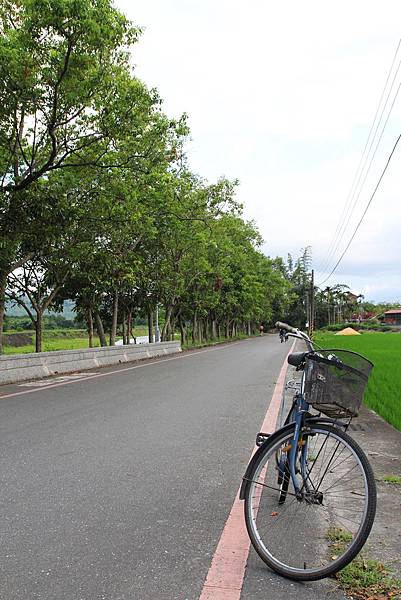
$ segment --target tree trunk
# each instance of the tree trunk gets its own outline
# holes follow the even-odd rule
[[[0,354],[4,353],[3,352],[3,332],[4,328],[5,306],[5,293],[7,282],[7,277],[8,273],[5,271],[1,271],[0,274]]]
[[[170,335],[169,337],[170,341],[174,341],[174,334],[176,326],[176,318],[174,317],[172,317],[170,327]]]
[[[88,307],[87,310],[87,320],[88,340],[89,348],[93,348],[93,337],[94,333],[93,324],[93,320],[92,311],[90,307]]]
[[[106,347],[107,343],[101,318],[99,313],[97,309],[95,312],[95,319],[97,332],[98,334],[101,347]]]
[[[179,316],[178,319],[181,336],[181,345],[184,345],[186,342],[186,331],[184,322],[182,320],[181,316]]]
[[[216,321],[214,318],[212,321],[212,338],[215,339],[217,338],[217,334]]]
[[[110,346],[114,346],[115,345],[115,341],[117,329],[118,309],[118,291],[116,290],[114,294],[113,305],[113,309],[112,324],[110,334]]]
[[[122,331],[123,341],[123,345],[127,345],[127,341],[126,326],[126,319],[125,312],[122,319]]]
[[[148,314],[148,335],[149,343],[153,343],[154,342],[153,327],[153,311],[149,309]]]
[[[35,327],[35,352],[39,353],[42,352],[42,344],[43,322],[43,313],[41,310],[37,310],[36,314]]]
[[[128,311],[127,320],[127,343],[129,346],[131,338],[132,334],[132,310],[130,310]]]
[[[192,341],[195,345],[196,342],[197,334],[197,311],[195,310],[194,312],[192,326]]]
[[[166,308],[165,318],[165,322],[162,331],[161,337],[162,341],[166,341],[168,340],[171,327],[171,317],[173,308],[173,304],[169,304]]]

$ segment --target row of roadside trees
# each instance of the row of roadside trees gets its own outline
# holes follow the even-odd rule
[[[180,330],[183,343],[256,331],[261,323],[269,326],[277,319],[286,319],[296,326],[305,326],[306,299],[310,285],[310,248],[305,248],[297,259],[268,258],[260,250],[262,241],[255,225],[242,219],[242,208],[235,198],[236,182],[223,178],[211,184],[189,170],[183,150],[189,131],[185,115],[175,120],[163,113],[160,96],[137,78],[129,63],[141,31],[106,0],[0,0],[0,354],[3,348],[3,325],[7,300],[24,308],[36,330],[36,351],[42,350],[43,318],[47,310],[61,310],[65,298],[73,301],[78,315],[86,321],[90,347],[98,335],[102,345],[115,343],[117,332],[129,343],[135,318],[146,316],[151,330],[156,306],[164,311],[162,339],[167,340]],[[330,322],[342,317],[348,307],[344,285],[316,293],[317,319]]]
[[[118,329],[128,342],[136,315],[145,313],[151,323],[156,306],[162,306],[165,314],[162,339],[170,339],[178,329],[184,342],[252,332],[261,322],[268,323],[285,313],[291,301],[292,285],[283,262],[266,257],[260,250],[261,238],[254,224],[244,221],[235,194],[236,183],[223,178],[211,184],[189,171],[182,148],[189,133],[185,115],[173,120],[163,113],[159,95],[138,79],[130,66],[130,55],[141,32],[106,0],[2,0],[0,7],[0,352],[7,299],[25,308],[36,329],[36,351],[42,350],[43,316],[46,310],[61,308],[64,299],[71,299],[87,324],[90,346],[96,333],[102,345],[115,343]]]

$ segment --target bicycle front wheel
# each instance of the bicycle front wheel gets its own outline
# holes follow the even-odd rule
[[[289,455],[284,463],[286,471],[282,475],[286,481],[288,463],[294,428],[287,428],[274,434],[263,449],[251,472],[246,475],[248,480],[245,494],[245,517],[247,529],[254,548],[265,563],[281,575],[297,580],[315,580],[330,576],[343,568],[355,557],[365,543],[373,524],[376,507],[376,490],[373,472],[363,451],[351,437],[338,428],[325,424],[316,424],[304,427],[298,446],[296,460],[296,477],[302,493],[297,498],[291,479],[283,496],[277,455]]]

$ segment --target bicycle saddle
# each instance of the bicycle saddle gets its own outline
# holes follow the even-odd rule
[[[306,356],[310,353],[308,352],[296,352],[289,355],[287,360],[289,364],[293,366],[298,367],[304,363]]]

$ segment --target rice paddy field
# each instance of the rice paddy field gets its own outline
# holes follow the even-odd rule
[[[324,332],[316,332],[313,339],[323,348],[351,350],[360,354],[372,361],[374,365],[369,381],[364,400],[365,404],[376,412],[401,432],[401,333],[364,333],[354,336],[342,336]]]

